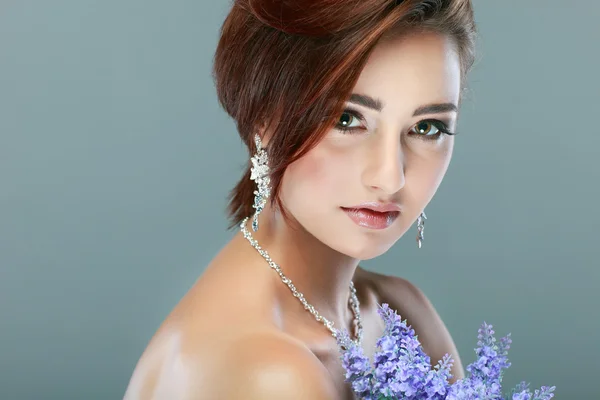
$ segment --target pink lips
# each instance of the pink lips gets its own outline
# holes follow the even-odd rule
[[[342,209],[357,225],[372,229],[384,229],[390,226],[400,214],[400,208],[397,204],[387,203],[370,202],[347,208],[342,206]]]

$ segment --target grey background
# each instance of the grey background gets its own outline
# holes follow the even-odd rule
[[[225,196],[239,176],[246,157],[231,120],[219,109],[209,71],[220,25],[228,10],[228,1],[57,0],[53,1],[3,0],[0,9],[0,399],[121,399],[136,362],[155,329],[229,237],[224,214]],[[414,227],[388,254],[364,264],[373,270],[401,275],[413,281],[430,297],[455,338],[465,364],[473,361],[477,329],[484,320],[495,326],[498,337],[512,331],[511,366],[505,380],[507,389],[524,378],[535,388],[547,383],[557,385],[557,399],[599,399],[596,361],[600,355],[598,228],[600,221],[598,112],[600,108],[599,39],[600,2],[592,1],[511,1],[476,1],[475,8],[480,31],[479,60],[470,78],[471,93],[464,105],[454,159],[443,184],[428,209],[425,248],[416,250]]]

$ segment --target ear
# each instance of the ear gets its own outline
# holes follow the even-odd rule
[[[263,147],[268,147],[268,146],[275,134],[277,127],[283,119],[285,114],[283,109],[281,107],[277,107],[268,114],[270,115],[263,115],[263,117],[259,119],[258,128],[254,131],[260,136]]]
[[[278,124],[274,118],[269,119],[271,120],[259,124],[259,127],[255,131],[255,135],[258,135],[260,139],[263,148],[266,148],[271,140],[274,134],[274,127]]]

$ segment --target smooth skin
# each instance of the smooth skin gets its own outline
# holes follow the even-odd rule
[[[454,137],[440,131],[454,132],[461,86],[459,59],[452,39],[433,33],[421,33],[408,36],[386,38],[377,45],[353,90],[354,96],[340,120],[350,130],[332,129],[316,147],[289,167],[284,174],[280,196],[294,223],[285,222],[279,210],[267,206],[259,218],[259,232],[251,232],[313,306],[338,327],[350,329],[354,317],[348,305],[350,279],[355,282],[364,330],[363,349],[372,358],[377,338],[383,333],[384,325],[377,313],[378,304],[388,303],[414,328],[425,350],[435,365],[447,352],[454,358],[453,380],[465,377],[456,347],[443,321],[422,291],[406,279],[369,272],[360,267],[359,262],[385,253],[414,223],[438,189],[451,159]],[[237,233],[214,258],[197,281],[161,325],[137,363],[125,395],[126,400],[149,399],[213,400],[220,399],[346,400],[355,398],[345,381],[336,342],[327,329],[306,311],[275,272],[241,234]],[[376,230],[358,226],[340,209],[368,201],[390,202],[401,206],[400,216],[385,230]],[[363,101],[366,97],[378,100],[379,108]],[[261,132],[267,146],[270,132]],[[422,266],[432,271],[443,266]],[[400,259],[397,265],[399,273],[403,267]]]

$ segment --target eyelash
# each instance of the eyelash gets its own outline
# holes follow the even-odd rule
[[[449,135],[456,135],[457,133],[450,132],[446,124],[440,120],[434,119],[426,119],[420,121],[411,128],[411,132],[414,127],[422,123],[429,123],[439,130],[435,135],[428,135],[414,134],[422,140],[437,140],[441,137],[441,133]],[[346,109],[342,114],[348,114],[357,119],[364,122],[364,118],[358,111],[350,109]],[[364,130],[363,128],[353,127],[350,128],[341,126],[337,123],[335,128],[343,132],[353,132],[359,130]]]

